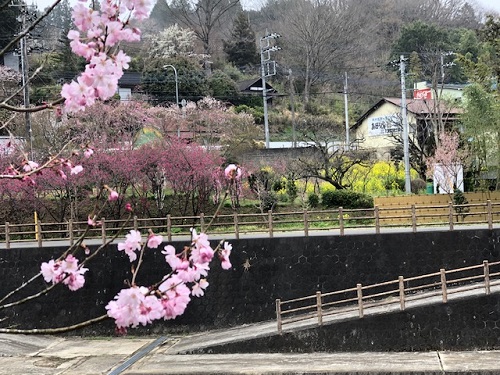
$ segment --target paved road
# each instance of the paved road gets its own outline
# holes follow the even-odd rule
[[[100,374],[117,375],[204,374],[275,374],[365,374],[389,375],[433,374],[500,374],[500,351],[384,353],[349,353],[271,354],[177,355],[176,348],[186,340],[190,340],[190,336],[184,337],[156,338],[100,338],[90,339],[0,334],[0,375],[24,375],[28,374],[47,375],[87,375]]]
[[[0,334],[0,375],[31,374],[61,375],[74,374],[99,374],[118,375],[147,374],[151,375],[170,374],[254,374],[356,374],[393,375],[475,374],[500,374],[500,351],[382,353],[378,352],[290,354],[284,353],[260,354],[192,354],[220,345],[226,345],[240,341],[277,335],[277,328],[275,320],[219,330],[209,331],[183,336],[138,338],[134,337],[106,338],[100,337],[89,339],[75,337],[35,336],[8,334]],[[322,324],[331,324],[357,318],[357,312],[344,312],[324,319]],[[311,318],[299,322],[295,321],[286,327],[286,331],[305,329],[317,326],[317,319]],[[395,301],[394,306],[390,304],[365,311],[365,316],[383,314],[399,310],[399,303]],[[467,289],[453,294],[453,299],[467,298],[485,293],[479,289],[473,290]],[[442,303],[442,299],[430,293],[428,297],[419,300],[413,307],[430,304]],[[491,293],[500,293],[500,285],[492,285]]]

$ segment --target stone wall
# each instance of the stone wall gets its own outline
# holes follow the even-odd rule
[[[194,300],[183,316],[174,321],[162,322],[131,332],[137,334],[175,332],[225,327],[273,319],[276,298],[289,299],[313,294],[318,291],[326,292],[353,287],[358,283],[366,285],[395,279],[400,275],[407,277],[436,272],[441,268],[450,269],[479,264],[484,260],[495,261],[500,260],[500,229],[493,230],[464,230],[449,232],[431,232],[332,236],[244,239],[233,241],[232,270],[224,271],[216,264],[209,276],[210,285],[204,298]],[[408,350],[467,348],[500,349],[498,338],[500,331],[500,298],[493,295],[469,301],[459,302],[344,323],[311,331],[311,348],[339,350],[397,350],[405,342]],[[40,328],[67,325],[105,313],[104,306],[118,291],[129,276],[129,259],[113,247],[89,263],[90,271],[86,274],[87,286],[76,292],[69,292],[66,288],[58,287],[55,292],[20,307],[0,311],[0,318],[7,317],[0,325],[22,328]],[[39,269],[39,264],[62,249],[13,249],[0,251],[1,296]],[[162,253],[148,250],[138,283],[144,285],[158,280],[167,270]],[[75,332],[87,335],[107,335],[113,332],[113,322],[107,321]],[[274,340],[297,342],[307,332]]]

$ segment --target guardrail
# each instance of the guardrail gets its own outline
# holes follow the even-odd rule
[[[314,295],[288,300],[276,299],[276,308],[277,328],[280,335],[283,331],[283,325],[309,320],[313,318],[317,320],[317,325],[322,325],[325,318],[349,312],[356,312],[359,318],[363,318],[366,310],[377,307],[398,304],[401,311],[405,310],[408,303],[426,299],[433,296],[441,296],[443,304],[447,302],[450,295],[480,288],[488,295],[491,291],[492,280],[500,277],[500,262],[489,262],[485,260],[482,264],[450,270],[442,269],[438,272],[406,278],[401,275],[395,280],[364,286],[358,283],[355,287],[337,291],[325,293],[318,292]],[[492,273],[492,268],[496,269]]]
[[[132,229],[144,231],[150,229],[156,233],[164,235],[169,242],[177,236],[189,235],[191,226],[203,231],[209,230],[211,234],[231,236],[238,239],[241,234],[266,233],[271,237],[276,233],[295,231],[302,231],[306,237],[311,230],[320,231],[338,230],[339,235],[344,235],[347,228],[373,228],[376,234],[384,228],[403,227],[414,232],[420,227],[445,226],[451,230],[460,225],[483,224],[492,230],[494,224],[500,223],[500,203],[493,203],[489,200],[483,203],[456,205],[412,205],[405,207],[376,207],[368,209],[346,209],[342,208],[327,210],[309,210],[293,212],[273,212],[250,214],[224,214],[174,217],[170,215],[163,218],[141,218],[135,217],[130,221],[101,218],[98,226],[89,228],[87,221],[69,221],[62,223],[47,223],[40,221],[34,223],[20,224],[5,223],[3,234],[0,230],[0,241],[5,242],[5,247],[10,248],[11,244],[22,242],[37,242],[40,248],[44,242],[58,240],[68,240],[71,244],[87,229],[87,239],[102,239],[103,244],[121,228],[126,232]]]

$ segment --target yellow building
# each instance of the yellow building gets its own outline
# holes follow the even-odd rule
[[[358,148],[373,151],[378,160],[388,160],[392,150],[402,145],[402,131],[401,98],[383,98],[361,116],[351,128],[351,139],[355,140]],[[407,99],[407,117],[409,128],[409,139],[416,144],[421,144],[424,139],[428,139],[433,136],[434,127],[442,127],[438,130],[451,128],[457,121],[462,110],[444,101],[440,102],[432,99],[425,100]]]

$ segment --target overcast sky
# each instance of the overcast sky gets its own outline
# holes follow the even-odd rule
[[[500,15],[500,0],[471,0],[471,2],[476,2],[480,6],[486,11],[495,11]],[[253,9],[257,8],[265,2],[265,0],[241,0],[242,4],[245,9]],[[42,10],[53,2],[52,0],[26,0],[28,4],[33,3],[37,4],[40,10]],[[70,0],[70,3],[74,4],[78,0]]]

